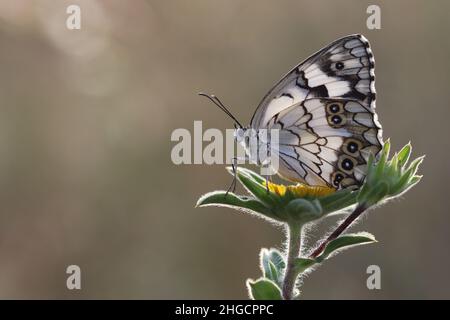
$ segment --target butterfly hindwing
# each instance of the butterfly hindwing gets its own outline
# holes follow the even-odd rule
[[[333,99],[329,98],[312,98],[291,106],[270,119],[269,124],[270,129],[279,129],[279,144],[272,147],[272,152],[276,152],[280,160],[278,173],[286,179],[299,182],[305,182],[311,185],[320,185],[341,188],[360,185],[365,177],[368,158],[370,154],[377,154],[383,145],[379,138],[379,129],[376,123],[375,114],[367,107],[357,100],[342,98]]]

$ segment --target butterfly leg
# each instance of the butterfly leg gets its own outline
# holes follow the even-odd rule
[[[230,191],[234,193],[236,188],[237,174],[237,162],[238,158],[233,156],[231,165],[233,174],[233,178],[232,182],[228,188],[225,194],[226,197]]]
[[[238,161],[245,161],[249,160],[245,157],[233,157],[231,160],[231,166],[233,175],[233,179],[232,182],[226,192],[225,197],[230,191],[233,192],[234,192],[236,188],[237,182],[237,171]]]

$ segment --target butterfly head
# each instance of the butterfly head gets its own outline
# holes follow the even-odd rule
[[[238,127],[236,124],[235,126],[234,137],[236,141],[244,146],[245,146],[249,143],[246,142],[246,137],[248,141],[248,137],[247,132],[248,128],[242,127]]]

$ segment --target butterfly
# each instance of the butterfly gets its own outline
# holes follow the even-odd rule
[[[347,36],[334,41],[299,64],[284,76],[264,97],[256,109],[248,127],[243,127],[216,96],[207,96],[235,121],[235,136],[250,155],[251,146],[248,139],[243,139],[248,131],[256,132],[256,136],[263,130],[279,130],[278,143],[269,143],[258,139],[257,146],[278,160],[276,173],[287,180],[315,186],[328,186],[336,189],[357,188],[363,183],[367,170],[367,164],[370,154],[376,156],[383,146],[382,129],[375,111],[375,85],[374,58],[368,41],[364,36],[358,34]],[[260,166],[264,163],[264,159],[249,159]]]

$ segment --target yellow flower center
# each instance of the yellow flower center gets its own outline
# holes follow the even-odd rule
[[[270,182],[268,182],[268,187],[270,192],[274,193],[280,196],[284,196],[288,190],[296,197],[300,198],[309,196],[310,197],[319,197],[328,195],[335,192],[337,190],[331,187],[319,186],[311,186],[304,184],[291,185],[285,186],[287,185],[281,185]],[[262,184],[266,187],[266,181]]]

